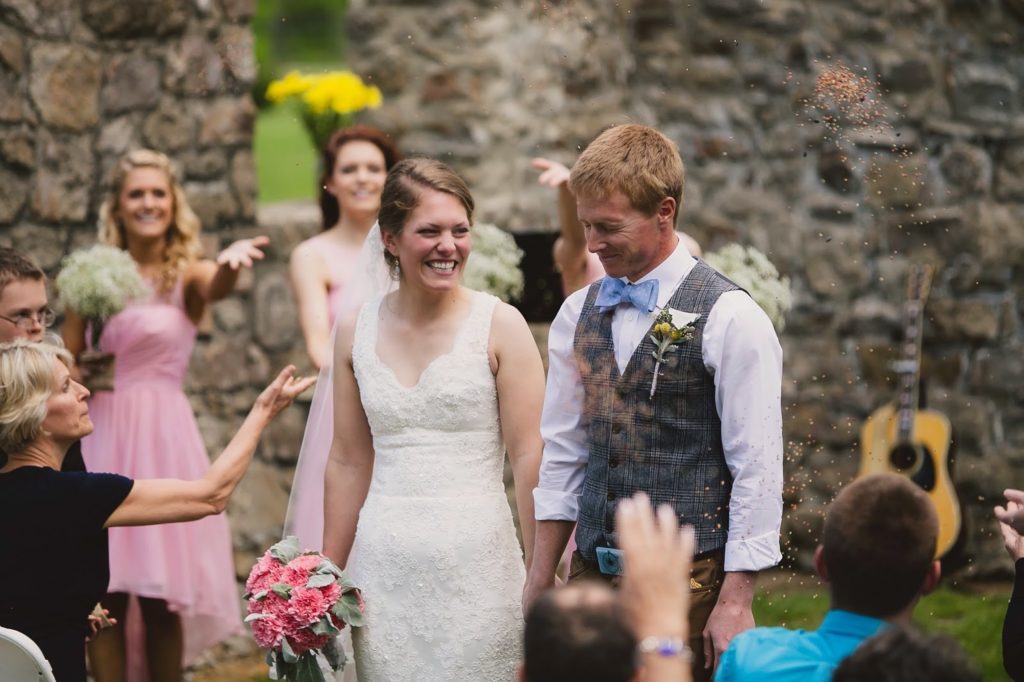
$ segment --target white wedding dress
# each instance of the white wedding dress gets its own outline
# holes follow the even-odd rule
[[[514,679],[521,648],[521,597],[525,570],[502,480],[504,447],[499,421],[495,380],[489,365],[487,349],[492,315],[497,298],[474,291],[469,314],[461,324],[450,351],[432,361],[414,387],[404,387],[376,353],[380,298],[365,305],[359,314],[353,345],[353,367],[375,448],[372,481],[359,518],[349,571],[366,599],[366,625],[352,631],[359,682],[501,681]]]

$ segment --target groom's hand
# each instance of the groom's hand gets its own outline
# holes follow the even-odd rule
[[[538,571],[531,571],[528,575],[524,587],[522,601],[522,609],[524,618],[535,601],[547,590],[553,587],[555,583],[555,577],[553,573],[549,576],[538,576]]]
[[[705,668],[713,670],[735,636],[755,625],[752,613],[752,601],[757,572],[727,572],[716,604],[710,615],[703,633],[705,664]]]

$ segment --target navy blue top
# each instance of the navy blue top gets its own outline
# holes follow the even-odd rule
[[[84,641],[89,632],[88,615],[105,594],[109,578],[108,539],[104,525],[111,514],[127,497],[133,486],[133,480],[118,475],[78,472],[59,472],[48,468],[25,466],[0,476],[0,626],[20,631],[35,641],[51,664],[55,678],[60,682],[85,682]]]
[[[826,615],[819,629],[815,631],[794,630],[778,627],[759,627],[742,632],[734,638],[720,660],[714,682],[753,680],[771,682],[830,682],[835,667],[865,640],[886,626],[886,622],[875,618],[840,610],[831,610]]]

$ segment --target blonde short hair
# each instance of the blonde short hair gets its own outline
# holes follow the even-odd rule
[[[664,198],[671,197],[676,201],[676,220],[682,206],[685,172],[677,146],[665,135],[651,127],[635,124],[625,124],[608,128],[589,144],[572,168],[569,187],[574,195],[596,198],[617,190],[623,193],[635,209],[649,216],[654,214]]]
[[[147,149],[137,149],[124,155],[113,168],[104,199],[99,210],[98,241],[102,243],[123,249],[127,248],[127,240],[119,211],[120,199],[128,173],[138,168],[154,168],[163,172],[167,178],[173,198],[173,216],[166,237],[166,245],[163,252],[158,287],[163,294],[172,290],[185,267],[202,256],[200,238],[201,222],[189,204],[185,193],[171,160],[163,153]]]
[[[47,402],[52,392],[54,363],[59,361],[70,367],[73,360],[69,352],[59,345],[18,339],[0,346],[0,450],[4,453],[17,453],[22,451],[38,437],[47,414]]]

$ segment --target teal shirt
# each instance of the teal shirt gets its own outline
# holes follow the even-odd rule
[[[819,629],[815,631],[794,630],[778,627],[760,627],[743,632],[734,639],[720,660],[714,682],[730,682],[752,680],[775,682],[829,682],[835,667],[865,640],[887,625],[884,621],[842,610],[831,610],[826,615]]]

